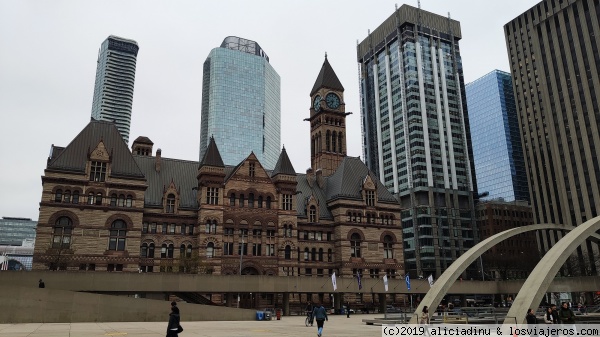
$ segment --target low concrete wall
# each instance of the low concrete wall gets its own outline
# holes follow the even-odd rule
[[[60,323],[83,322],[130,322],[161,321],[168,322],[168,315],[170,311],[170,302],[121,296],[95,294],[45,288],[12,286],[3,285],[0,292],[0,302],[3,308],[0,312],[0,323]],[[201,305],[197,304],[178,303],[181,313],[182,327],[185,321],[202,321],[206,320],[219,321],[254,320],[256,311],[253,310]]]

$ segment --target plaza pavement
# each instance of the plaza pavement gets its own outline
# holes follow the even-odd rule
[[[0,337],[86,337],[115,336],[138,337],[165,337],[168,315],[165,311],[165,322],[124,322],[82,323],[40,323],[18,324],[0,324]],[[304,323],[305,316],[287,316],[278,321],[214,321],[182,322],[182,327],[186,330],[178,336],[183,337],[212,336],[217,337],[233,337],[260,336],[264,337],[281,336],[316,336],[317,332],[316,324],[312,327],[306,327]],[[345,315],[330,315],[324,326],[323,337],[381,336],[381,327],[363,324],[362,319],[382,317],[383,314],[370,315],[362,314],[356,314],[347,319]]]

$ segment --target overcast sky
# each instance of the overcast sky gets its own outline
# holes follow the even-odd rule
[[[90,120],[97,56],[100,45],[110,34],[136,40],[140,48],[138,53],[130,141],[141,135],[149,137],[165,157],[198,161],[201,100],[202,64],[212,48],[218,47],[226,36],[233,35],[257,41],[270,57],[270,62],[281,77],[282,140],[297,172],[304,172],[310,166],[309,125],[302,120],[309,115],[310,101],[309,94],[323,62],[325,51],[345,90],[346,111],[353,112],[347,119],[348,155],[361,156],[359,95],[356,44],[393,13],[396,0],[306,0],[302,1],[268,0],[160,1],[45,1],[1,0],[0,8],[0,216],[37,218],[41,193],[41,180],[51,145],[66,146]],[[459,20],[462,27],[461,51],[466,82],[470,82],[495,69],[509,70],[502,25],[537,4],[540,0],[421,0],[422,9]],[[407,3],[416,7],[418,0],[412,0]]]

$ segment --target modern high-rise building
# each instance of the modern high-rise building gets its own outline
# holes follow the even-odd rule
[[[0,246],[19,246],[23,245],[23,242],[28,240],[33,241],[36,236],[37,221],[33,221],[29,218],[3,217],[0,220]]]
[[[544,0],[506,24],[504,29],[521,131],[526,169],[535,223],[557,223],[576,226],[599,215],[600,201],[600,109],[597,101],[600,96],[600,7],[599,0]],[[542,252],[547,251],[561,236],[559,232],[544,232],[538,237]],[[590,255],[584,256],[592,261],[598,260],[591,254],[599,247],[587,241],[583,246]],[[585,255],[582,249],[578,249],[579,256]],[[592,264],[594,275],[598,268]]]
[[[203,77],[200,141],[200,159],[202,159],[212,136],[218,146],[225,165],[236,165],[246,158],[251,151],[267,169],[274,169],[281,150],[280,145],[281,112],[280,99],[280,77],[269,62],[269,58],[259,44],[254,41],[232,36],[224,38],[220,47],[212,49],[204,64]]]
[[[459,43],[461,36],[460,22],[409,6],[404,4],[357,46],[360,69],[361,108],[363,139],[363,155],[368,167],[377,174],[386,187],[396,195],[401,202],[406,270],[419,276],[439,275],[461,254],[475,244],[476,238],[474,215],[474,197],[477,191],[473,165],[469,126]]]
[[[96,120],[111,121],[115,123],[125,142],[128,143],[130,130],[137,55],[139,48],[136,41],[123,38],[111,35],[101,45],[98,55],[97,68],[91,116]]]
[[[522,146],[510,74],[499,70],[495,70],[480,78],[465,85],[468,109],[478,192],[482,193],[481,200],[528,201],[529,197],[524,163]]]

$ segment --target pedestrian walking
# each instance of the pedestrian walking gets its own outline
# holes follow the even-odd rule
[[[351,317],[350,316],[350,304],[351,303],[347,302],[346,310],[347,314],[347,318]]]
[[[38,287],[41,288],[45,288],[45,284],[41,278],[39,281]]]
[[[320,305],[319,305],[315,306],[314,310],[313,311],[313,317],[315,320],[316,318],[318,331],[317,336],[320,337],[322,336],[324,321],[328,321],[326,310],[321,303]]]
[[[554,324],[559,324],[560,322],[560,317],[555,304],[552,304],[551,308],[552,312],[552,315],[554,319]]]
[[[183,331],[183,329],[180,324],[180,319],[179,308],[175,305],[176,306],[171,306],[171,311],[169,315],[169,320],[167,330],[166,337],[177,337],[179,333]]]

